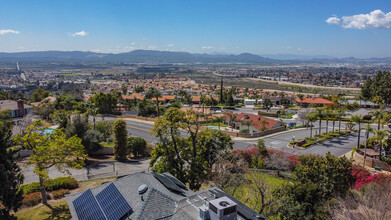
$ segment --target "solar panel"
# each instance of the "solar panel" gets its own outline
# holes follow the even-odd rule
[[[73,204],[79,220],[104,220],[106,219],[99,205],[93,195],[91,191],[92,190],[88,190],[83,193],[77,198],[73,201]]]
[[[160,174],[154,173],[153,172],[153,176],[159,180],[165,187],[172,191],[179,192],[179,193],[183,193],[183,192],[175,183],[165,176]]]
[[[132,208],[131,207],[113,183],[111,183],[102,191],[98,194],[97,193],[96,198],[102,209],[108,220],[118,220],[124,216],[126,214],[132,212]]]
[[[185,185],[177,179],[167,174],[162,174],[178,186],[183,189],[187,190],[187,189],[186,185]]]

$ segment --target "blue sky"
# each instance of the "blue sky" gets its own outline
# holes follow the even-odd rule
[[[270,54],[282,53],[308,55],[327,55],[339,57],[353,56],[358,57],[380,57],[391,56],[391,4],[389,0],[351,0],[319,1],[301,0],[289,1],[267,0],[220,0],[143,0],[137,1],[125,0],[119,1],[90,0],[44,1],[0,0],[0,52],[53,50],[75,50],[118,53],[139,49],[149,49],[208,53],[212,52]]]

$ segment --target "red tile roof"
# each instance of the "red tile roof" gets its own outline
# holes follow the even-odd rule
[[[135,98],[139,100],[143,100],[144,99],[144,95],[143,95],[140,93],[133,93],[133,94],[125,96],[122,96],[123,99],[133,99]]]
[[[260,130],[263,128],[262,122],[261,121],[263,120],[267,122],[264,126],[266,127],[264,128],[270,129],[274,128],[275,125],[281,121],[271,119],[256,115],[251,114],[239,113],[241,114],[236,114],[236,121],[252,121],[252,126],[257,129]],[[230,119],[230,115],[232,114],[225,114],[224,117],[228,120]],[[249,116],[249,119],[245,119],[244,116],[247,115]]]
[[[332,104],[333,102],[326,99],[320,98],[303,98],[303,100],[301,100],[298,98],[296,98],[295,101],[299,103],[303,103],[312,104],[312,103],[319,104]]]

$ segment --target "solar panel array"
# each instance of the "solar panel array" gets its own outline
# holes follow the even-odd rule
[[[183,193],[183,191],[171,180],[164,175],[155,173],[153,173],[153,176],[157,179],[167,188],[172,191],[179,193]]]
[[[133,213],[133,211],[131,207],[113,183],[108,186],[96,196],[92,194],[91,190],[88,190],[83,193],[77,198],[73,202],[74,207],[78,217],[81,220],[117,220],[121,219],[124,215]]]
[[[78,217],[81,220],[104,220],[106,219],[100,207],[92,193],[91,190],[88,190],[83,193],[77,198],[73,201],[73,204]]]
[[[111,184],[98,194],[97,194],[96,198],[106,216],[107,220],[117,220],[124,216],[124,215],[132,210],[130,206],[112,182]]]

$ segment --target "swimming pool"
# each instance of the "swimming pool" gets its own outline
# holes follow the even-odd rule
[[[45,129],[44,132],[45,135],[50,134],[52,134],[55,129]]]
[[[207,126],[208,128],[213,129],[220,130],[218,126]]]

